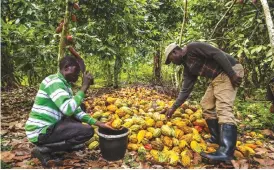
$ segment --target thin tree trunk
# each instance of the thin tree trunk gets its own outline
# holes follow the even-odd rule
[[[12,88],[18,87],[19,83],[16,79],[15,75],[14,74],[14,65],[12,60],[13,58],[10,54],[7,45],[2,44],[1,47],[1,90],[3,87],[3,90],[8,90]]]
[[[160,50],[157,50],[156,54],[154,56],[154,70],[153,68],[154,72],[154,84],[160,85],[161,83],[162,85],[161,74],[161,57]]]
[[[175,66],[174,72],[175,71],[174,75],[175,77],[175,82],[176,88],[178,91],[181,87],[182,79],[182,66]],[[179,47],[181,47],[182,41],[182,37],[183,33],[187,20],[187,0],[184,0],[184,15],[183,22],[181,28],[179,40],[179,44],[178,42]]]
[[[120,55],[118,54],[116,57],[114,67],[114,88],[118,88],[119,86],[119,76],[121,71],[122,65],[122,60]]]
[[[182,40],[182,36],[184,28],[186,23],[187,17],[187,0],[185,0],[184,5],[184,17],[181,29],[180,34],[179,40],[179,44],[177,45],[181,46]]]
[[[69,29],[68,27],[70,19],[69,16],[70,18],[69,6],[70,8],[69,1],[70,0],[66,0],[66,8],[64,20],[64,23],[62,31],[59,45],[58,60],[58,64],[59,66],[59,63],[60,59],[64,57],[65,53],[65,48],[66,44],[65,43],[65,39]],[[56,67],[58,68],[60,67]]]
[[[273,61],[272,62],[272,67],[274,67],[274,30],[273,21],[270,13],[269,6],[267,0],[260,0],[263,7],[264,12],[265,16],[266,23],[268,30],[269,37],[270,41],[270,43],[272,50]]]

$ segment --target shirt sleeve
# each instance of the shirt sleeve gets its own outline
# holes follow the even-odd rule
[[[95,124],[97,120],[93,118],[89,115],[84,112],[81,108],[80,105],[76,110],[74,115],[76,119],[77,119],[82,122],[84,122],[90,125],[94,125]]]
[[[68,87],[59,79],[54,79],[52,80],[46,84],[45,89],[46,92],[51,99],[63,114],[67,116],[72,116],[83,100],[85,96],[84,92],[82,91],[78,91],[75,96],[71,96],[66,90]]]
[[[222,68],[226,74],[230,77],[231,77],[235,74],[236,74],[234,70],[233,71],[232,66],[229,60],[224,52],[219,49],[212,46],[206,43],[198,42],[193,42],[195,43],[191,43],[188,47],[190,46],[195,52],[199,56],[203,56],[208,59],[214,59]]]
[[[189,69],[184,68],[184,80],[182,84],[182,89],[179,94],[175,102],[172,107],[173,110],[174,108],[174,110],[181,106],[189,96],[189,95],[191,92],[194,86],[197,79],[197,76],[191,75],[188,70]]]

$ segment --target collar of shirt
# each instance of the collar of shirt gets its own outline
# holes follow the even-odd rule
[[[65,84],[67,86],[70,88],[71,88],[71,83],[67,82],[67,81],[63,75],[59,72],[57,74],[58,78],[60,78]]]

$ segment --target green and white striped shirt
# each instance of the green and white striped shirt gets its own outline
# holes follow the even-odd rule
[[[96,120],[81,110],[80,105],[83,100],[85,96],[84,91],[78,91],[74,97],[71,88],[71,84],[66,81],[64,77],[61,73],[56,73],[58,74],[51,75],[45,78],[40,85],[39,89],[36,96],[29,118],[26,123],[25,128],[27,136],[30,142],[38,142],[38,137],[40,133],[45,134],[48,127],[58,122],[64,115],[69,116],[74,116],[79,120],[86,123],[91,124],[89,125],[95,124]]]

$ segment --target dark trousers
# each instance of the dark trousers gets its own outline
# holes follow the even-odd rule
[[[64,116],[61,120],[54,125],[50,126],[47,130],[46,134],[40,134],[38,138],[38,143],[37,141],[36,145],[41,146],[45,144],[48,144],[61,142],[65,141],[66,145],[65,146],[61,146],[59,147],[69,148],[76,145],[81,144],[82,144],[90,139],[94,134],[94,129],[89,125],[84,125],[73,117],[70,117]]]

